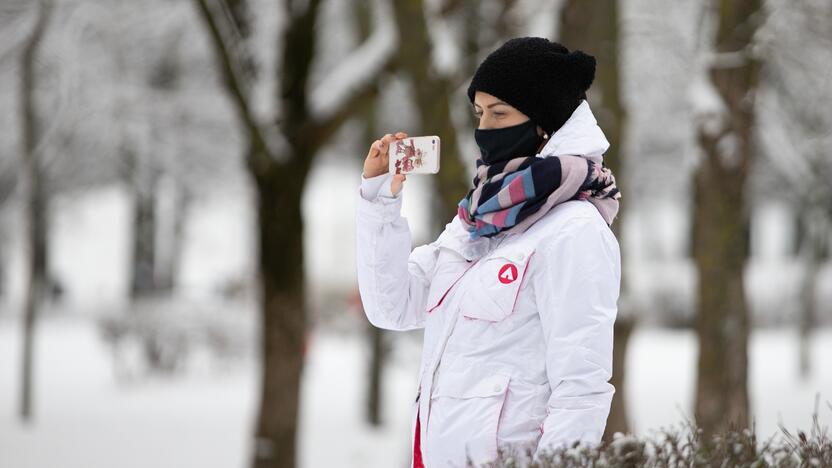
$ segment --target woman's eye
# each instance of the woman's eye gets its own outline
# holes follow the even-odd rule
[[[505,115],[505,113],[501,112],[495,112],[492,114],[496,117],[501,117]]]

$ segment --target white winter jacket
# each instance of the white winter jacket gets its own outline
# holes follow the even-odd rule
[[[373,326],[393,330],[425,329],[418,390],[414,394],[411,436],[414,442],[418,414],[420,448],[426,468],[465,467],[467,455],[477,466],[496,457],[498,446],[530,447],[534,455],[578,440],[591,443],[601,441],[615,388],[611,384],[614,321],[616,317],[620,278],[620,254],[617,240],[595,207],[587,201],[569,201],[554,208],[522,234],[503,234],[471,241],[458,218],[454,218],[434,242],[411,249],[411,235],[407,221],[400,214],[403,193],[393,196],[390,191],[390,173],[363,180],[357,195],[357,269],[359,289],[366,315]],[[599,161],[609,145],[585,100],[550,140],[538,156],[581,155]]]

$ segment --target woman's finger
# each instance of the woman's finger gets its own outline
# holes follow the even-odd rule
[[[379,156],[380,152],[380,140],[375,140],[371,145],[368,155],[368,158],[374,158]]]
[[[393,195],[397,195],[401,191],[403,187],[403,183],[406,179],[406,174],[395,174],[391,183],[391,191]]]
[[[390,142],[395,139],[394,135],[389,133],[384,135],[381,140],[382,142],[382,150],[386,150],[389,145]]]

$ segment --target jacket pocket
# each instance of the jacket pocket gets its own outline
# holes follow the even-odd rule
[[[497,439],[500,422],[509,386],[510,375],[476,368],[465,372],[446,373],[438,383],[431,397],[427,439],[429,445],[427,449],[435,455],[432,460],[444,466],[450,462],[466,467],[466,457],[470,457],[476,466],[497,457]]]
[[[468,288],[462,313],[465,317],[495,322],[501,321],[512,313],[534,249],[522,246],[509,246],[497,249],[488,257],[482,260],[481,265],[476,273],[476,288]]]

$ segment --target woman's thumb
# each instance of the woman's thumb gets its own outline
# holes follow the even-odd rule
[[[403,187],[403,181],[406,180],[406,175],[402,174],[395,174],[391,183],[391,191],[393,195],[397,195],[401,191]]]

